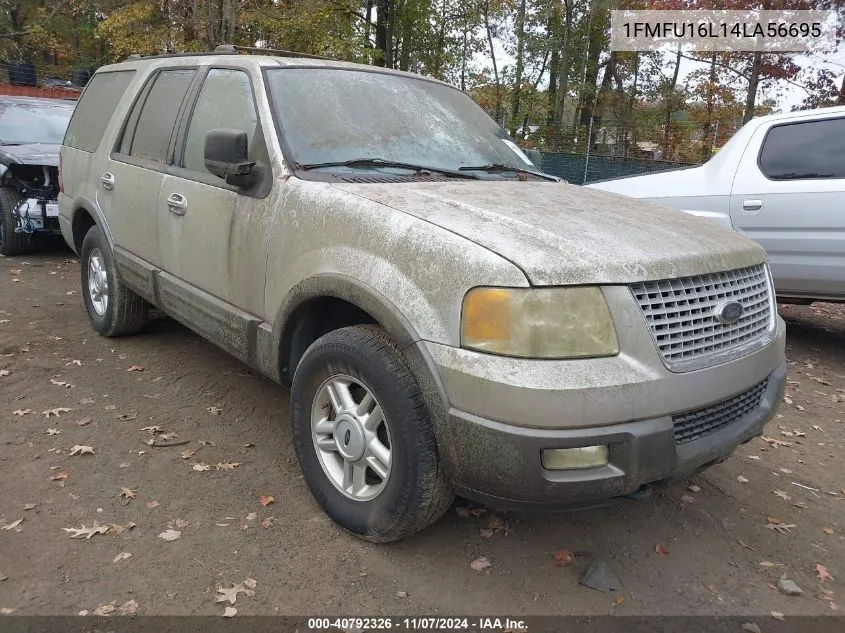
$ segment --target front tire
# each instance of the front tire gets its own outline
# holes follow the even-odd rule
[[[23,198],[17,190],[9,187],[0,187],[0,251],[3,255],[10,256],[28,253],[33,249],[33,236],[27,233],[15,232],[16,224],[14,213]]]
[[[376,542],[395,541],[414,534],[437,520],[450,505],[454,495],[438,455],[432,424],[419,386],[397,346],[381,328],[369,325],[342,328],[324,335],[309,347],[295,371],[291,394],[291,417],[294,445],[305,480],[318,504],[340,526],[363,539]]]
[[[91,324],[97,332],[106,337],[111,337],[137,333],[147,323],[149,315],[149,303],[127,288],[119,277],[108,242],[99,226],[93,225],[85,236],[80,254],[82,293]]]

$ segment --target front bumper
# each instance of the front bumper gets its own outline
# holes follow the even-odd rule
[[[499,507],[584,505],[630,494],[649,484],[682,478],[726,458],[740,444],[761,433],[764,424],[773,416],[786,380],[785,324],[777,317],[772,339],[766,346],[740,358],[700,370],[676,373],[666,369],[639,314],[621,309],[630,298],[625,289],[605,290],[614,313],[621,352],[615,357],[561,361],[505,358],[432,343],[424,343],[441,383],[446,409],[445,422],[438,426],[438,446],[458,493]],[[768,382],[753,407],[742,408],[726,426],[713,429],[697,439],[682,438],[676,443],[674,415],[716,407],[753,389],[764,380]],[[541,464],[541,450],[607,444],[610,458],[604,467],[575,470],[547,470]]]
[[[759,406],[730,425],[687,443],[676,444],[672,415],[600,427],[548,430],[507,425],[453,409],[449,413],[452,446],[445,453],[453,457],[452,472],[457,473],[455,484],[457,491],[464,496],[499,508],[548,509],[582,506],[632,494],[649,485],[681,479],[727,458],[737,446],[760,434],[765,423],[771,418],[782,395],[787,373],[786,363],[782,363],[769,376],[766,389]],[[543,449],[579,447],[592,445],[609,445],[608,466],[578,470],[546,470],[541,463],[540,456]]]

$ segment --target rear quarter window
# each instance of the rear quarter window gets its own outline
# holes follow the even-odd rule
[[[845,118],[834,118],[773,126],[766,135],[759,156],[759,168],[766,177],[773,180],[824,179],[838,179],[845,178]]]
[[[72,117],[64,139],[64,145],[89,152],[94,152],[98,147],[116,107],[134,76],[135,70],[96,73],[91,79],[81,97]]]

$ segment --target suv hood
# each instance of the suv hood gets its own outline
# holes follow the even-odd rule
[[[461,181],[450,182],[394,184],[333,184],[336,188],[412,215],[460,235],[495,252],[521,268],[533,285],[602,284],[619,284],[703,274],[750,266],[765,261],[765,252],[754,243],[728,230],[676,211],[624,196],[562,183],[510,181]]]
[[[14,163],[30,165],[34,165],[57,166],[59,161],[59,152],[62,145],[56,144],[34,143],[32,144],[8,145],[0,145],[0,163],[7,165]]]

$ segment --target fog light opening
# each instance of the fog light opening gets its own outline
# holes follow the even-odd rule
[[[548,470],[568,470],[594,468],[608,465],[608,445],[593,446],[561,449],[544,449],[541,454],[541,461],[544,468]]]

